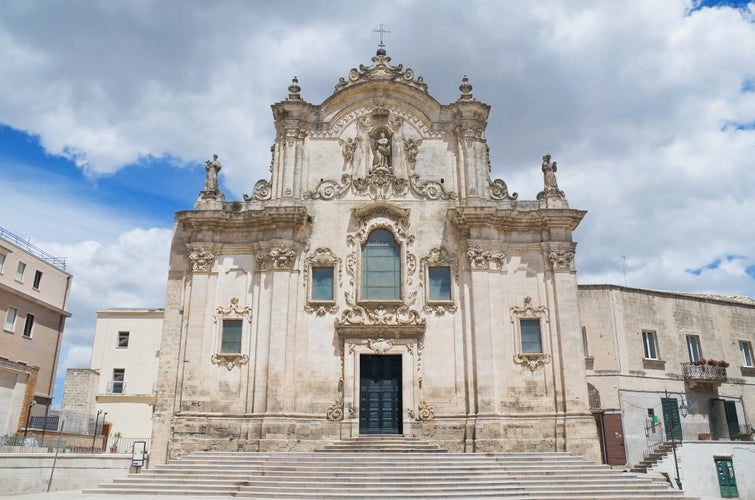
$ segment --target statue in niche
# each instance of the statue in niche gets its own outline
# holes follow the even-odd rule
[[[348,170],[353,169],[354,165],[355,156],[359,143],[358,145],[359,137],[353,138],[347,138],[345,141],[339,138],[339,143],[342,147],[342,153],[344,161],[343,168],[344,171]]]
[[[369,170],[369,165],[371,165],[371,139],[369,133],[372,123],[372,118],[368,116],[360,118],[357,123],[357,147],[354,152],[353,163],[353,170],[352,174],[354,178],[365,178]]]
[[[218,174],[221,169],[221,164],[218,160],[218,154],[213,154],[213,160],[207,160],[205,169],[207,173],[205,185],[205,192],[217,192],[219,188],[218,187]]]
[[[374,172],[378,173],[385,172],[390,173],[391,171],[390,161],[391,157],[391,148],[390,139],[386,136],[386,132],[381,130],[377,138],[375,138],[373,155],[374,154],[372,165]]]

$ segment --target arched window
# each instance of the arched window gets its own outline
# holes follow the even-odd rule
[[[400,248],[390,231],[383,229],[376,229],[370,235],[362,250],[362,288],[361,299],[366,300],[401,300],[401,289]]]

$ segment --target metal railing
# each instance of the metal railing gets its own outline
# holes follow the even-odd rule
[[[0,228],[0,237],[33,255],[47,262],[57,268],[63,271],[66,271],[66,258],[56,257],[35,246],[28,241],[1,227]]]
[[[93,444],[93,435],[60,435],[53,433],[48,433],[42,438],[38,436],[29,436],[25,438],[21,435],[15,436],[0,436],[0,453],[53,453],[57,451],[61,453],[76,453],[95,454],[110,453],[131,454],[135,442],[145,442],[149,451],[150,438],[129,438],[110,436],[106,439],[102,436],[96,436]]]
[[[682,363],[682,369],[684,380],[691,380],[715,382],[727,382],[727,372],[725,367],[707,364]]]

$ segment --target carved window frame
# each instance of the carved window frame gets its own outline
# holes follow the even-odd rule
[[[229,372],[237,365],[243,365],[247,364],[249,360],[248,349],[248,341],[251,333],[252,311],[251,306],[240,306],[238,298],[234,297],[230,299],[229,307],[217,307],[213,318],[214,324],[215,338],[213,342],[215,348],[215,352],[211,357],[212,364],[225,366]],[[222,344],[223,324],[224,320],[242,320],[240,348],[240,353],[226,353],[222,352]]]
[[[531,297],[528,296],[524,298],[523,307],[515,306],[510,309],[513,336],[514,354],[513,361],[516,363],[528,368],[533,372],[539,367],[551,361],[550,345],[545,334],[548,329],[549,321],[547,308],[543,305],[537,306],[533,306]],[[540,332],[541,352],[530,352],[526,353],[523,351],[521,321],[524,320],[538,320],[540,323]]]
[[[414,242],[414,236],[408,235],[406,231],[407,227],[403,217],[395,217],[393,212],[400,209],[387,205],[372,209],[375,214],[372,218],[361,218],[361,226],[359,230],[347,237],[347,243],[354,248],[347,260],[347,271],[351,278],[349,283],[352,287],[354,303],[368,306],[375,305],[394,305],[412,303],[416,300],[416,291],[411,293],[410,288],[413,283],[417,268],[417,258],[407,249]],[[363,249],[370,235],[377,229],[384,229],[390,232],[400,249],[400,298],[388,300],[382,299],[365,299],[362,295],[362,261]]]
[[[304,285],[306,288],[307,298],[307,302],[305,306],[305,311],[309,313],[314,313],[319,316],[323,316],[327,313],[334,314],[339,310],[336,301],[341,289],[342,267],[342,259],[338,258],[329,248],[321,247],[315,250],[312,254],[305,259]],[[315,300],[312,296],[312,292],[314,283],[313,272],[313,268],[328,267],[333,268],[333,294],[331,300]]]
[[[457,288],[458,280],[458,267],[456,259],[449,257],[446,251],[440,248],[434,248],[430,250],[429,254],[421,259],[421,263],[422,285],[425,289],[424,294],[425,312],[432,312],[438,315],[442,315],[447,312],[452,313],[457,311],[458,292]],[[450,299],[446,300],[430,299],[429,272],[430,268],[448,268],[449,272]]]

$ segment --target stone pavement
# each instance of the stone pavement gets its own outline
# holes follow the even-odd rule
[[[83,493],[82,490],[69,490],[46,493],[34,493],[5,495],[0,492],[0,497],[4,500],[117,500],[123,496],[104,493]],[[157,499],[162,500],[216,500],[220,498],[232,498],[227,495],[219,496],[187,495],[161,495],[128,495],[128,500],[153,500]]]

